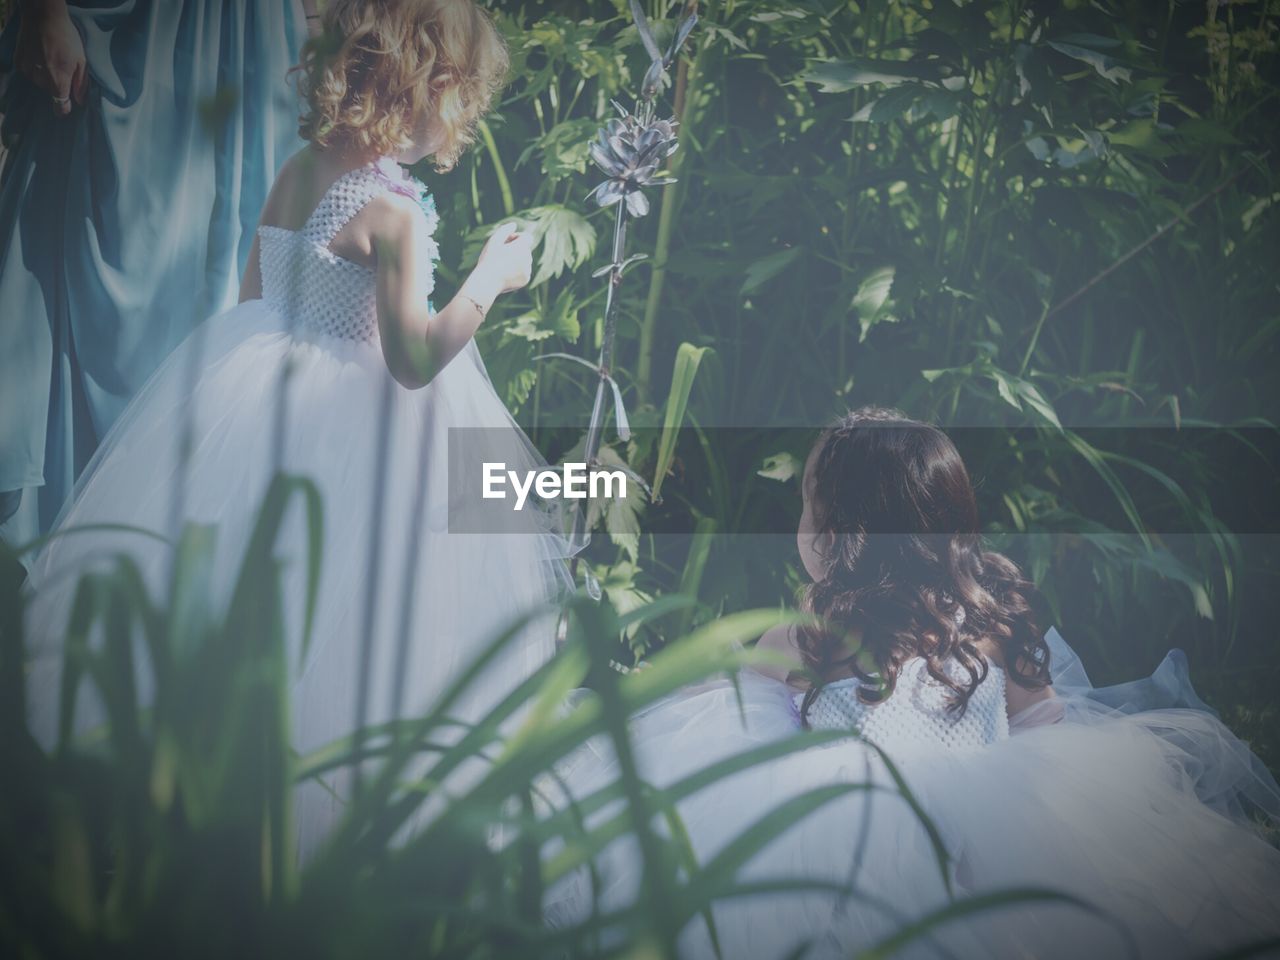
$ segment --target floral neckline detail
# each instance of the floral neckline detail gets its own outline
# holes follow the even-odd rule
[[[434,233],[439,221],[435,200],[425,183],[409,174],[403,166],[390,156],[383,156],[371,162],[370,166],[375,177],[391,191],[410,198],[416,201],[427,217],[430,235]]]

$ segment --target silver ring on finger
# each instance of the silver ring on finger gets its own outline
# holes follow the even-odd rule
[[[64,106],[70,104],[71,98],[69,95],[60,97],[55,95],[51,97],[54,103],[60,106]]]

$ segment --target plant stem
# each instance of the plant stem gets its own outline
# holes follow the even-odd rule
[[[608,379],[612,365],[616,328],[617,291],[623,277],[619,266],[624,258],[625,246],[626,201],[618,201],[612,249],[613,270],[609,272],[609,284],[606,295],[604,334],[599,357],[599,375],[584,450],[584,461],[592,466],[597,459],[602,437]],[[585,531],[586,515],[579,505],[575,510],[571,546],[578,549]],[[576,578],[579,557],[575,554],[570,567]]]
[[[644,315],[640,326],[637,367],[635,381],[641,402],[650,397],[653,362],[653,350],[659,309],[665,281],[666,268],[679,200],[678,192],[684,185],[683,179],[664,191],[660,211],[656,245]],[[687,60],[681,58],[677,70],[674,98],[674,116],[682,124],[680,133],[683,137],[691,73],[695,76],[705,46],[699,48],[691,69]],[[671,174],[678,177],[688,151],[687,147],[676,152],[671,164]]]
[[[491,130],[486,121],[481,120],[477,126],[493,164],[503,202],[504,215],[510,217],[515,211],[514,195],[509,181],[497,146]]]
[[[1189,215],[1209,200],[1215,197],[1245,173],[1251,170],[1253,166],[1244,166],[1234,174],[1200,197],[1174,217],[1160,226],[1149,236],[1098,273],[1071,294],[1044,312],[1034,329],[1032,341],[1024,358],[1022,369],[1025,370],[1043,327],[1048,318],[1059,313],[1085,295],[1125,264],[1154,243],[1180,223],[1186,221]],[[1261,162],[1271,155],[1269,150],[1256,159]]]

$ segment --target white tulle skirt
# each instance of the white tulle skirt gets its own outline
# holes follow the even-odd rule
[[[304,503],[292,502],[277,542],[291,664],[296,664],[292,715],[296,746],[303,754],[352,731],[362,675],[369,676],[368,723],[390,720],[394,702],[404,717],[423,712],[491,640],[520,616],[555,600],[568,581],[565,538],[531,510],[525,525],[510,524],[502,533],[464,533],[471,499],[450,492],[450,461],[480,459],[467,445],[488,447],[514,470],[545,465],[495,394],[473,342],[426,387],[414,392],[392,381],[377,343],[340,340],[292,326],[263,300],[252,300],[206,322],[167,359],[108,434],[78,484],[49,541],[29,565],[30,723],[39,741],[55,741],[63,631],[78,577],[123,550],[132,555],[156,596],[167,590],[172,544],[129,531],[72,532],[89,524],[127,524],[173,539],[182,521],[217,525],[212,610],[228,600],[264,494],[277,468],[315,481],[323,501],[322,566],[312,635],[305,659],[300,656],[308,542]],[[548,613],[529,625],[456,704],[455,715],[474,720],[554,653],[554,616]],[[298,820],[304,856],[343,808],[347,771],[300,790]],[[78,700],[78,729],[102,721],[101,706],[87,689]],[[407,659],[400,660],[399,638],[408,638]]]
[[[906,782],[913,807],[876,751],[855,738],[807,748],[735,774],[678,802],[677,808],[698,863],[706,867],[765,815],[813,789],[849,787],[793,821],[736,873],[741,882],[795,881],[833,885],[833,889],[759,893],[716,901],[712,915],[721,956],[745,960],[855,956],[911,928],[916,932],[895,945],[893,957],[1203,958],[1280,935],[1280,854],[1258,828],[1280,816],[1280,791],[1261,763],[1193,694],[1180,653],[1171,654],[1150,679],[1112,688],[1093,689],[1070,648],[1052,633],[1056,700],[1014,718],[1010,738],[964,753],[881,744]],[[664,789],[734,754],[804,733],[789,689],[747,671],[740,679],[741,701],[731,685],[714,683],[670,697],[636,719],[631,730],[642,777]],[[614,842],[596,861],[595,892],[587,870],[579,870],[550,887],[545,904],[549,922],[564,927],[589,918],[593,902],[605,914],[634,903],[641,884],[641,859],[633,839]],[[569,793],[581,800],[617,775],[609,746],[593,741],[562,772]],[[707,922],[698,914],[680,933],[681,957],[715,957]],[[616,804],[588,818],[589,825],[619,812]],[[937,830],[932,837],[919,813],[924,812]]]

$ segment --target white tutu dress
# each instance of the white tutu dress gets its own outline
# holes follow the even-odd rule
[[[1075,900],[1010,899],[976,914],[959,911],[891,950],[893,956],[941,958],[1204,958],[1280,936],[1280,852],[1257,831],[1253,818],[1280,815],[1280,791],[1258,759],[1193,695],[1180,652],[1171,653],[1151,679],[1095,690],[1064,640],[1051,631],[1056,697],[1011,719],[1006,715],[1005,674],[993,665],[959,720],[945,712],[946,690],[924,671],[922,659],[907,661],[890,698],[872,707],[859,701],[854,679],[822,687],[807,715],[816,730],[858,730],[861,736],[806,748],[707,786],[676,805],[699,863],[706,866],[735,837],[776,807],[815,788],[868,783],[875,789],[843,793],[796,820],[741,868],[739,881],[805,880],[836,884],[850,893],[807,890],[718,899],[713,910],[721,957],[739,960],[853,957],[939,910],[1003,891],[1055,891]],[[670,697],[635,719],[632,733],[641,776],[663,789],[727,757],[802,733],[799,695],[779,682],[743,671],[741,706],[732,685],[717,682]],[[642,864],[633,840],[616,841],[597,859],[599,908],[605,914],[635,902]],[[564,927],[589,918],[593,893],[583,869],[552,886],[544,903],[549,922]],[[564,770],[569,792],[580,800],[617,774],[609,746],[593,742]],[[707,925],[699,914],[680,933],[681,957],[715,956]],[[866,741],[882,747],[937,830],[944,859],[878,753]],[[618,813],[615,804],[587,821]]]
[[[423,390],[407,390],[390,377],[378,339],[374,272],[332,253],[328,246],[341,227],[374,197],[392,190],[418,198],[434,232],[437,217],[429,194],[390,160],[353,170],[332,185],[300,231],[260,227],[263,294],[205,322],[166,360],[105,438],[55,527],[55,533],[90,524],[127,524],[174,537],[180,520],[217,525],[214,610],[228,598],[264,493],[276,469],[313,479],[323,498],[322,568],[310,645],[293,687],[295,746],[304,753],[352,731],[362,677],[369,676],[368,722],[422,713],[493,638],[521,615],[556,598],[568,582],[566,537],[533,509],[499,533],[465,533],[471,502],[460,487],[450,499],[450,460],[501,459],[513,470],[546,466],[497,396],[473,341]],[[152,538],[120,531],[54,536],[29,567],[32,729],[45,745],[55,740],[62,636],[78,575],[122,549],[133,555],[156,594],[166,589],[173,548]],[[531,623],[475,683],[453,712],[473,720],[554,653],[554,616]],[[306,529],[303,506],[292,504],[278,542],[291,661],[297,665],[306,585]],[[298,820],[303,855],[340,811],[346,780],[341,773],[300,790]],[[101,719],[100,707],[83,688],[77,715],[81,730]],[[404,662],[397,649],[403,636],[409,641]]]

